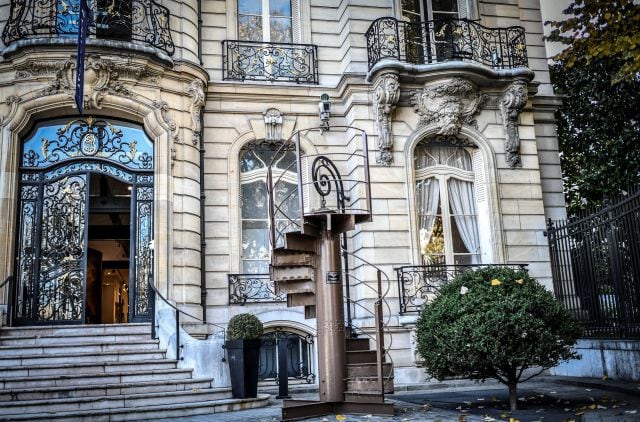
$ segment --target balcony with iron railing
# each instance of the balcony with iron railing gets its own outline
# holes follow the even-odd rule
[[[259,303],[277,303],[286,302],[286,294],[277,294],[274,281],[271,280],[269,274],[228,274],[228,292],[230,305],[244,305],[248,303],[252,304]]]
[[[96,0],[89,3],[92,18],[89,24],[87,44],[154,53],[158,56],[168,60],[175,50],[170,30],[170,14],[168,9],[153,0]],[[77,43],[80,6],[80,0],[16,0],[11,2],[9,16],[2,34],[2,39],[6,47],[3,54],[31,45],[73,45]]]
[[[517,26],[502,28],[488,28],[476,22],[464,19],[442,19],[412,23],[389,17],[383,17],[374,21],[366,33],[369,71],[384,60],[393,60],[404,63],[418,65],[428,65],[456,61],[478,64],[497,70],[521,68],[528,68],[528,62],[524,28]]]
[[[271,43],[253,41],[225,40],[222,42],[223,58],[223,80],[247,81],[290,82],[301,84],[319,84],[318,71],[317,45],[307,44]]]
[[[458,275],[470,271],[474,271],[480,268],[492,266],[504,267],[521,270],[526,270],[526,264],[506,264],[502,265],[496,264],[491,265],[485,264],[453,265],[438,264],[436,265],[425,265],[403,266],[395,268],[398,285],[399,296],[400,314],[419,314],[423,306],[435,298],[441,287]]]

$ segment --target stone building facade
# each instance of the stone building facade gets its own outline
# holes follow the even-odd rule
[[[119,322],[149,319],[150,297],[145,280],[151,277],[158,290],[186,312],[215,326],[187,318],[184,326],[194,333],[210,333],[236,313],[249,312],[259,315],[269,333],[287,333],[303,342],[296,359],[309,368],[301,376],[313,381],[315,319],[305,319],[303,308],[285,306],[269,281],[265,173],[269,151],[301,129],[321,126],[318,106],[322,94],[328,94],[330,105],[329,127],[352,126],[368,132],[373,222],[359,224],[348,234],[350,323],[358,333],[371,331],[376,266],[388,275],[386,321],[397,382],[418,382],[425,376],[417,366],[411,332],[419,308],[429,294],[419,285],[397,281],[397,267],[430,265],[527,264],[529,272],[550,288],[551,276],[544,220],[566,216],[553,112],[558,103],[549,81],[538,0],[379,1],[309,0],[146,0],[91,2],[94,22],[87,42],[82,116],[75,105],[78,0],[0,1],[0,25],[4,28],[0,74],[0,239],[0,279],[14,278],[2,288],[1,301],[13,324]],[[349,147],[348,138],[330,134],[302,142],[305,152],[320,152]],[[91,250],[98,250],[101,287],[93,287]],[[91,292],[103,288],[100,311],[88,309]],[[117,289],[104,293],[110,271],[118,272]]]

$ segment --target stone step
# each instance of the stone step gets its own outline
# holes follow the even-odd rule
[[[160,370],[149,370],[145,371],[137,370],[132,370],[121,372],[116,372],[92,374],[82,374],[38,376],[31,376],[27,378],[22,377],[0,378],[0,389],[21,389],[43,387],[58,387],[88,385],[99,385],[160,380],[169,380],[167,379],[179,380],[191,378],[193,369],[162,369]]]
[[[270,396],[268,394],[258,394],[257,399],[226,399],[213,401],[195,402],[175,404],[169,404],[136,408],[104,409],[100,410],[82,411],[47,412],[16,415],[6,415],[0,414],[0,421],[31,421],[54,420],[60,422],[114,422],[140,420],[154,420],[172,417],[183,417],[242,410],[267,406]]]
[[[375,377],[364,377],[348,379],[347,382],[347,391],[354,392],[366,392],[379,393],[379,389],[380,387],[377,376]],[[384,377],[384,394],[392,394],[394,391],[394,381],[393,377]]]
[[[377,377],[377,363],[370,363],[366,364],[362,363],[353,364],[347,365],[347,378],[370,377]],[[383,376],[387,377],[393,374],[393,364],[390,362],[383,362],[382,366],[383,372]]]
[[[211,379],[201,378],[203,379],[165,379],[142,382],[131,382],[110,384],[90,385],[78,385],[58,387],[44,387],[20,388],[0,390],[0,402],[11,401],[40,400],[50,400],[55,399],[123,395],[164,392],[177,391],[189,391],[206,389],[211,387]]]
[[[130,369],[134,369],[140,371],[149,371],[176,368],[177,360],[161,359],[163,360],[146,360],[131,362],[93,362],[62,364],[6,367],[0,367],[0,378],[8,378],[40,376],[50,375],[53,376],[61,376],[79,374],[91,374],[112,373],[125,372]]]
[[[15,345],[9,346],[0,346],[0,356],[40,355],[55,355],[57,354],[68,355],[76,353],[90,352],[101,353],[99,352],[117,351],[136,350],[151,349],[158,350],[159,341],[148,338],[147,339],[117,343],[103,342],[82,342],[75,344],[28,345],[26,346]]]
[[[355,351],[370,350],[370,343],[368,338],[347,338],[346,341],[346,351]]]
[[[134,349],[132,350],[108,351],[97,353],[93,352],[85,353],[63,354],[45,355],[41,354],[31,355],[0,355],[0,367],[35,365],[41,365],[64,364],[70,362],[78,363],[95,362],[127,362],[145,360],[159,360],[165,358],[165,351],[157,349],[144,349],[140,350]]]
[[[79,333],[76,335],[68,335],[59,337],[54,334],[50,335],[41,335],[34,333],[29,336],[22,336],[0,337],[0,346],[30,346],[34,345],[45,346],[63,344],[73,344],[102,342],[103,343],[120,343],[134,341],[138,341],[150,339],[150,332],[148,333],[140,333],[92,334],[86,335]]]
[[[132,323],[130,324],[110,324],[88,325],[69,325],[47,326],[11,327],[3,327],[0,333],[0,337],[32,337],[36,335],[43,336],[56,336],[60,337],[67,336],[92,335],[109,334],[145,334],[150,335],[151,327],[149,323]]]
[[[139,394],[92,397],[70,398],[51,400],[39,400],[6,402],[2,403],[3,415],[12,415],[30,413],[75,411],[85,411],[103,409],[133,408],[173,404],[183,404],[195,402],[212,401],[232,398],[228,388],[210,388],[196,391],[179,391]]]

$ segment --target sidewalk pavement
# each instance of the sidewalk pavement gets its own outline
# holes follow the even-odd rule
[[[518,391],[518,410],[512,413],[508,411],[508,389],[503,385],[491,380],[482,383],[466,380],[428,383],[419,385],[396,386],[396,393],[386,397],[395,403],[395,416],[351,415],[329,415],[324,417],[308,419],[309,422],[331,422],[335,421],[358,422],[392,422],[411,421],[458,422],[492,421],[547,422],[589,422],[593,421],[622,422],[640,422],[640,384],[602,379],[545,376],[520,384]],[[191,417],[162,419],[161,422],[207,422],[211,421],[238,422],[267,422],[280,421],[282,401],[272,398],[268,407],[256,409]],[[291,396],[295,399],[317,399],[317,392],[305,392],[297,393],[294,385]],[[269,390],[273,397],[277,395],[277,390]]]

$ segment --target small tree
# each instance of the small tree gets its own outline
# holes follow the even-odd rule
[[[525,271],[499,267],[489,267],[463,273],[444,286],[433,302],[425,306],[416,326],[418,350],[423,358],[427,372],[439,380],[453,376],[459,376],[483,380],[493,378],[509,387],[511,411],[517,410],[517,384],[533,377],[562,361],[579,357],[570,349],[581,334],[581,327],[554,297]],[[524,373],[529,368],[536,368],[535,373]]]

